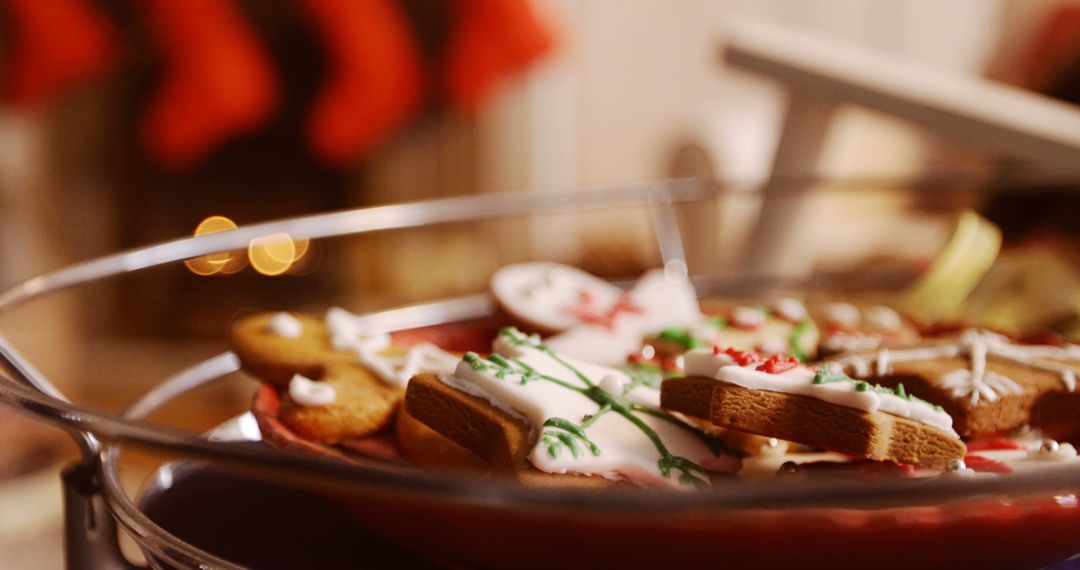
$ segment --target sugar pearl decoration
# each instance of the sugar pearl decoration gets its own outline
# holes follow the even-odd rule
[[[1077,452],[1071,443],[1060,443],[1051,439],[1045,439],[1041,443],[1039,448],[1029,453],[1029,458],[1042,461],[1073,461],[1077,456]]]
[[[965,461],[961,459],[951,459],[947,465],[946,471],[951,472],[961,472],[967,469]]]
[[[606,392],[615,396],[622,396],[626,387],[626,381],[623,377],[616,375],[610,374],[603,377],[599,383],[599,387]]]

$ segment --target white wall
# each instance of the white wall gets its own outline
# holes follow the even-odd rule
[[[606,183],[663,176],[672,143],[689,134],[707,143],[722,176],[740,180],[764,175],[771,156],[782,95],[766,82],[721,68],[717,55],[727,21],[739,17],[761,19],[858,45],[927,66],[973,74],[980,73],[997,34],[997,20],[1004,0],[638,0],[538,0],[538,5],[554,20],[561,33],[560,52],[531,77],[526,86],[504,98],[508,106],[526,107],[531,136],[517,150],[529,156],[525,161],[501,160],[500,164],[518,164],[526,172],[504,173],[489,180],[492,185],[543,187]],[[823,160],[824,173],[840,176],[859,174],[898,174],[912,169],[919,159],[918,139],[903,127],[859,114],[843,116]]]

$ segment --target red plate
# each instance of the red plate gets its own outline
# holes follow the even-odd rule
[[[457,500],[452,494],[375,493],[334,497],[367,529],[413,550],[438,559],[488,567],[543,568],[665,567],[703,565],[711,567],[849,567],[883,569],[1041,567],[1080,552],[1080,512],[1075,495],[1007,497],[983,497],[923,506],[876,509],[802,507],[785,510],[686,507],[633,510],[622,508],[614,495],[611,508],[588,510],[533,503],[517,505],[493,498],[489,503]],[[278,447],[350,461],[343,451],[303,440],[275,419],[280,398],[274,389],[264,386],[256,395],[253,408],[265,440]],[[446,325],[398,334],[398,341],[443,340],[453,349],[483,349],[494,330],[489,323],[456,330]],[[359,442],[353,449],[374,457],[400,461],[391,433]]]

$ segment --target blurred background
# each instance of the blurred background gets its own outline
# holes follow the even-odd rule
[[[700,273],[782,269],[792,274],[900,257],[926,265],[952,232],[947,220],[962,206],[973,206],[1000,226],[1009,245],[1039,243],[1061,297],[1045,320],[1066,336],[1076,331],[1077,201],[1068,160],[1080,141],[1052,130],[1080,122],[1080,2],[1064,0],[709,0],[624,2],[607,0],[0,0],[0,286],[121,249],[272,218],[368,205],[504,191],[545,192],[695,176],[753,198],[687,216],[686,225],[717,230],[690,269]],[[476,228],[437,228],[339,246],[297,240],[284,267],[268,267],[254,252],[207,260],[28,306],[0,319],[1,331],[78,400],[117,412],[148,386],[195,358],[219,352],[236,309],[324,307],[332,298],[356,311],[481,289],[498,261],[525,257],[566,260],[608,277],[632,277],[657,260],[642,213],[615,212],[587,219],[554,219],[524,232],[498,223]],[[0,477],[12,482],[0,486],[0,567],[56,567],[60,564],[59,497],[55,467],[75,452],[61,434],[1,409]],[[974,123],[1009,127],[986,132],[949,119],[957,112],[890,113],[873,98],[813,89],[786,72],[762,72],[723,55],[741,21],[767,26],[773,37],[808,37],[837,51],[824,62],[861,77],[892,76],[893,65],[919,79],[896,96],[920,98],[921,87],[973,94]],[[803,189],[846,187],[846,191],[813,193],[777,218],[809,237],[789,248],[754,240],[764,195],[782,179]],[[206,396],[203,408],[244,409],[249,392],[236,389]],[[163,419],[200,430],[209,420],[194,415]],[[1037,98],[1013,108],[1006,84]],[[829,220],[842,220],[861,237],[845,240]],[[515,251],[490,257],[491,238]],[[761,247],[768,251],[769,264],[754,264]],[[902,191],[859,193],[878,186]],[[1005,197],[980,191],[1012,189]]]

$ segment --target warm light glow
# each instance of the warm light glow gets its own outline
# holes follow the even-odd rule
[[[294,238],[293,240],[295,251],[293,262],[301,260],[309,250],[310,242],[310,238]]]
[[[184,261],[189,270],[198,275],[205,276],[221,273],[231,274],[242,270],[248,262],[245,257],[232,252],[220,252]],[[198,224],[194,232],[195,236],[203,235],[236,229],[237,225],[229,218],[222,216],[215,215],[206,218]]]
[[[297,245],[287,233],[278,233],[254,239],[250,242],[248,250],[248,257],[253,268],[261,274],[270,276],[279,275],[286,272],[297,258]]]
[[[318,265],[321,259],[321,250],[318,242],[302,238],[294,240],[297,248],[296,258],[293,263],[288,272],[291,275],[303,275],[310,274]]]

